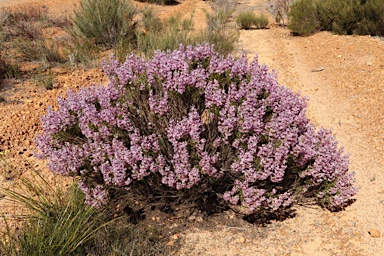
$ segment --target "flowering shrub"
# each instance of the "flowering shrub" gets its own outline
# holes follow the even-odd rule
[[[235,60],[232,56],[225,58],[214,52],[211,46],[182,47],[172,52],[156,52],[152,59],[146,60],[130,54],[123,64],[113,58],[103,67],[110,80],[108,87],[98,86],[82,89],[77,93],[69,92],[66,99],[59,99],[59,106],[57,110],[50,109],[42,120],[44,133],[37,136],[36,142],[41,157],[49,159],[49,167],[52,172],[68,176],[78,176],[81,180],[80,187],[86,194],[88,203],[101,208],[118,188],[130,189],[144,183],[149,185],[151,191],[186,192],[203,193],[211,191],[220,194],[220,198],[231,204],[244,206],[250,213],[259,210],[274,210],[311,199],[331,209],[342,209],[357,191],[353,186],[353,174],[348,172],[348,158],[338,146],[330,132],[323,129],[317,131],[305,116],[306,101],[290,90],[278,85],[275,75],[269,73],[266,66],[260,66],[256,57],[249,65],[245,56]]]

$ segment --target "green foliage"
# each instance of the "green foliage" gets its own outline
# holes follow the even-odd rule
[[[143,31],[137,32],[137,50],[150,58],[155,50],[173,50],[178,48],[180,44],[189,45],[193,45],[209,43],[214,45],[216,51],[224,55],[228,54],[234,50],[234,46],[238,38],[238,34],[236,30],[227,27],[227,24],[234,10],[230,2],[225,1],[212,3],[213,13],[207,13],[207,28],[202,31],[193,31],[193,24],[192,17],[183,19],[180,15],[171,17],[164,21],[160,20],[151,9],[145,9],[142,13],[142,19]],[[117,55],[119,59],[125,58],[126,54],[122,54],[118,51]]]
[[[380,0],[346,0],[342,1],[334,0],[316,0],[316,9],[318,16],[317,16],[322,29],[334,32],[338,34],[348,34],[373,35],[384,36],[384,1]]]
[[[137,50],[143,53],[147,56],[151,56],[157,50],[173,50],[177,48],[181,44],[194,44],[195,39],[192,33],[193,26],[192,17],[186,19],[182,19],[180,15],[178,16],[173,16],[169,18],[163,22],[159,18],[155,16],[151,10],[148,9],[144,11],[143,20],[143,24],[145,31],[137,33]]]
[[[164,25],[160,18],[154,14],[153,9],[151,8],[145,8],[142,12],[142,23],[143,27],[146,32],[155,32],[160,31],[162,30]]]
[[[71,64],[76,66],[79,63],[81,63],[88,67],[95,67],[99,65],[98,61],[99,57],[100,47],[94,45],[92,41],[88,39],[79,37],[75,38],[71,37],[71,44],[68,49],[67,55],[69,60]]]
[[[127,214],[117,217],[111,217],[111,212],[117,210],[109,208],[101,212],[96,210],[92,207],[84,204],[84,195],[77,185],[70,185],[68,189],[63,189],[64,186],[54,185],[41,175],[26,162],[29,172],[23,175],[14,189],[0,189],[1,200],[9,200],[27,210],[27,214],[18,217],[24,220],[22,225],[15,229],[11,224],[12,220],[10,215],[2,215],[4,225],[0,237],[0,256],[43,256],[112,255],[169,255],[171,247],[166,245],[166,237],[161,230],[144,223],[133,224],[129,222],[131,217]],[[14,167],[4,160],[4,153],[0,158],[0,170],[4,169],[8,172],[1,175],[7,175]]]
[[[18,57],[20,61],[46,61],[51,62],[62,63],[67,60],[59,53],[59,49],[57,44],[53,43],[50,44],[45,42],[42,40],[28,41],[20,39],[15,39],[17,40],[12,41],[11,45],[12,49],[14,49],[20,54]]]
[[[214,46],[216,52],[225,56],[232,52],[239,37],[239,33],[237,29],[233,28],[228,25],[230,21],[235,10],[235,2],[228,0],[217,0],[213,1],[209,1],[212,9],[211,13],[206,12],[207,26],[206,30],[201,32],[198,36],[197,42],[203,44],[206,42]]]
[[[232,53],[235,48],[235,44],[238,40],[239,36],[239,32],[233,29],[225,30],[226,29],[222,29],[215,31],[211,31],[207,30],[200,33],[196,42],[201,42],[200,44],[207,42],[212,45],[214,45],[215,51],[221,54],[222,55],[226,56],[231,53]]]
[[[95,44],[107,48],[111,48],[121,40],[127,38],[131,40],[135,40],[135,30],[137,22],[133,20],[138,11],[131,2],[127,0],[111,0],[107,1],[91,0],[81,0],[79,8],[74,13],[72,21],[73,25],[70,29],[71,38],[82,38],[90,40]],[[75,42],[80,41],[75,39]]]
[[[53,73],[51,69],[49,69],[48,74],[43,77],[40,81],[43,86],[46,90],[52,90],[53,88],[53,86],[56,81],[56,77],[54,73]]]
[[[269,23],[269,21],[267,17],[263,14],[259,15],[255,15],[252,11],[243,11],[245,12],[240,12],[236,18],[236,21],[238,25],[239,25],[241,29],[249,29],[253,26],[254,26],[258,29],[263,29],[267,27]]]
[[[20,66],[19,62],[15,61],[11,61],[7,58],[4,58],[3,55],[0,59],[0,79],[3,78],[8,78],[6,79],[13,78],[19,78],[21,77],[21,73]]]
[[[316,9],[318,13],[318,16],[322,29],[332,31],[338,34],[353,34],[356,28],[356,26],[360,18],[359,17],[361,12],[360,9],[360,0],[346,0],[342,1],[334,0],[323,0],[321,1],[316,1]]]
[[[269,22],[268,18],[264,14],[260,14],[262,15],[255,16],[254,25],[255,25],[257,29],[264,29],[268,26]]]
[[[384,36],[384,1],[380,0],[368,0],[362,5],[361,10],[361,19],[355,31],[355,34]]]
[[[38,172],[32,169],[33,171],[32,177],[21,179],[15,190],[6,190],[2,189],[2,193],[10,200],[23,207],[28,209],[29,213],[23,217],[27,220],[20,231],[13,231],[8,227],[6,233],[2,236],[6,238],[0,244],[0,255],[24,255],[35,256],[45,255],[49,256],[64,255],[79,255],[82,251],[82,246],[102,227],[107,224],[102,222],[102,213],[97,213],[95,209],[83,204],[84,196],[77,187],[72,187],[66,194],[61,188],[52,186]],[[5,219],[6,223],[10,220]]]
[[[229,0],[216,0],[214,1],[210,1],[210,3],[212,11],[211,13],[206,12],[207,24],[207,30],[211,32],[216,32],[224,29],[229,27],[227,25],[235,10],[235,4]]]
[[[289,14],[290,20],[288,27],[295,35],[300,35],[304,36],[313,33],[319,29],[319,23],[317,19],[316,12],[316,8],[312,0],[298,0],[292,4],[290,10]]]
[[[256,15],[251,11],[244,11],[242,12],[241,12],[237,15],[236,20],[237,24],[239,25],[241,29],[250,29],[256,22]]]

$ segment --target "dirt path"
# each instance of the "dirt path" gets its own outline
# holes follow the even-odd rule
[[[268,30],[250,30],[241,32],[239,47],[252,59],[257,53],[260,63],[266,64],[277,73],[280,83],[309,98],[308,116],[317,126],[331,128],[340,144],[350,155],[350,169],[356,173],[357,185],[360,189],[355,202],[343,212],[333,213],[316,207],[312,208],[297,207],[297,217],[280,222],[275,222],[265,228],[250,226],[243,229],[235,229],[224,225],[211,232],[196,229],[193,233],[186,234],[186,242],[189,246],[182,255],[379,255],[384,255],[384,131],[384,41],[367,36],[337,36],[327,32],[322,32],[306,38],[292,37],[287,29],[279,28],[272,28]],[[246,0],[241,3],[243,9],[249,9],[259,12],[265,11],[264,0]],[[373,237],[376,229],[382,235],[377,238]]]
[[[272,27],[267,30],[255,30],[241,31],[239,47],[251,59],[258,53],[260,63],[265,63],[278,74],[280,83],[309,98],[308,116],[316,125],[332,129],[339,143],[350,155],[350,169],[356,173],[357,185],[361,190],[356,197],[356,202],[342,212],[332,213],[317,207],[309,208],[297,207],[296,216],[281,222],[274,221],[265,227],[261,227],[239,220],[230,213],[224,213],[219,223],[212,221],[197,223],[195,228],[186,231],[180,236],[184,244],[177,255],[346,255],[384,255],[384,85],[384,41],[371,37],[336,36],[326,32],[303,38],[292,37],[287,29]],[[46,91],[32,84],[10,84],[3,90],[8,102],[0,104],[0,148],[13,147],[15,153],[30,156],[31,140],[40,128],[39,117],[44,114],[47,105],[54,105],[58,95],[62,95],[68,87],[104,82],[100,69],[87,71],[77,69],[64,71],[58,77],[58,90]],[[204,17],[203,9],[208,6],[205,1],[187,0],[175,7],[165,7],[159,10],[166,15],[171,9],[186,12],[195,9],[197,17]],[[260,12],[265,10],[264,0],[243,0],[238,8]],[[69,8],[76,0],[65,1],[55,0],[46,3],[59,13],[61,8]],[[381,235],[375,239],[372,229],[377,230]],[[11,0],[5,0],[5,4],[11,5]],[[24,2],[32,2],[28,0],[18,0]]]

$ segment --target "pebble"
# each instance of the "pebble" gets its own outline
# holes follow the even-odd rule
[[[175,240],[171,240],[165,245],[169,246],[173,246],[175,242]]]
[[[378,230],[374,229],[371,229],[367,232],[369,233],[371,237],[375,238],[379,238],[380,236],[380,232]]]
[[[238,243],[245,243],[246,241],[247,240],[243,237],[240,237],[238,241],[240,242]]]

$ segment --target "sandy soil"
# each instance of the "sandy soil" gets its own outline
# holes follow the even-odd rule
[[[360,190],[356,197],[356,202],[341,212],[333,213],[318,207],[295,207],[296,215],[281,222],[273,221],[265,226],[253,225],[247,222],[238,220],[236,216],[228,212],[221,216],[220,222],[208,220],[180,234],[183,245],[176,255],[349,255],[384,255],[384,106],[384,41],[370,36],[339,36],[326,32],[321,32],[308,37],[292,37],[288,30],[270,25],[270,29],[241,31],[238,48],[252,58],[257,54],[261,63],[265,63],[278,74],[280,83],[309,98],[308,116],[316,125],[332,129],[339,143],[350,155],[350,169],[356,173],[356,183]],[[0,88],[1,93],[8,101],[0,103],[0,150],[10,149],[12,157],[24,156],[30,159],[33,148],[33,138],[40,128],[39,117],[44,114],[48,105],[54,105],[58,95],[62,95],[67,88],[94,83],[104,83],[105,79],[99,69],[86,71],[79,69],[59,71],[57,89],[48,92],[30,82],[16,83],[8,82]],[[186,14],[193,10],[203,17],[203,8],[209,8],[206,2],[194,0],[184,0],[180,5],[169,7],[160,7],[159,11],[165,15],[179,11]],[[265,2],[261,0],[243,0],[237,9],[249,9],[258,12],[265,12]],[[70,8],[74,2],[68,1],[56,0],[46,2],[47,5],[60,6],[56,8]],[[0,7],[12,1],[0,2]],[[44,163],[39,162],[40,167],[44,168]],[[26,0],[17,1],[30,2]]]

